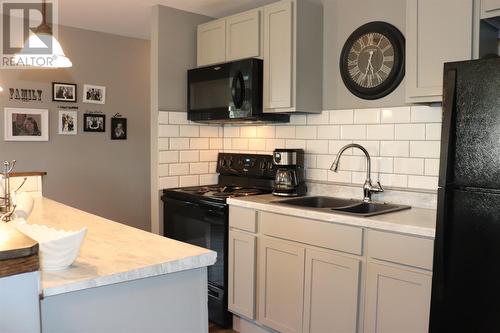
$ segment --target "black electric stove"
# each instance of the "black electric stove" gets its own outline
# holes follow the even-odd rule
[[[165,190],[162,199],[164,203],[164,236],[209,249],[217,252],[217,260],[214,265],[208,267],[208,297],[209,319],[219,325],[225,327],[232,327],[232,315],[227,311],[228,297],[228,273],[227,269],[228,261],[228,206],[226,202],[226,198],[265,194],[272,192],[276,170],[272,160],[272,155],[220,153],[217,161],[218,184],[203,186],[188,187]]]

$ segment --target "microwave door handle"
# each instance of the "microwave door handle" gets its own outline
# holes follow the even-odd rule
[[[244,100],[245,94],[245,85],[243,76],[240,70],[233,76],[231,91],[232,99],[236,109],[241,109]]]

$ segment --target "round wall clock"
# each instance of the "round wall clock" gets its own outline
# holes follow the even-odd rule
[[[355,95],[361,98],[371,100],[382,98],[392,92],[401,82],[405,74],[405,39],[401,32],[391,24],[383,22],[370,22],[360,27],[353,32],[347,40],[342,49],[340,60],[340,70],[343,81],[347,88]]]

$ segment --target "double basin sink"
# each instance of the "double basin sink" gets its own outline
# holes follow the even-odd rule
[[[288,199],[272,202],[275,203],[281,204],[317,210],[329,211],[329,212],[346,214],[356,216],[361,216],[366,217],[389,213],[403,210],[411,208],[410,206],[393,204],[382,202],[366,202],[359,200],[320,196],[312,196],[308,197],[304,197]]]

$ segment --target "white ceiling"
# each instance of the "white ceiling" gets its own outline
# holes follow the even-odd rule
[[[249,9],[258,7],[275,1],[277,0],[59,0],[59,24],[91,30],[133,37],[149,39],[150,33],[150,19],[152,7],[157,4],[175,8],[212,17],[221,17],[229,15]]]

